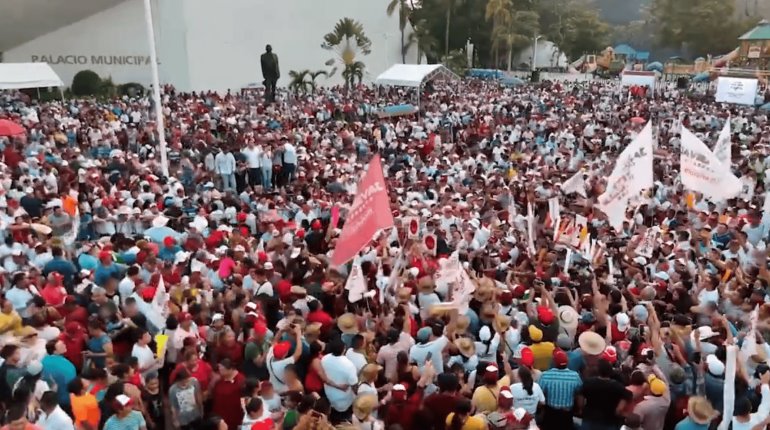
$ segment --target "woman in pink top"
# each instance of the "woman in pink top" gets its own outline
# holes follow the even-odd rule
[[[229,277],[232,274],[233,270],[236,266],[235,260],[233,258],[233,250],[228,250],[226,255],[221,259],[218,271],[219,276],[223,281]]]

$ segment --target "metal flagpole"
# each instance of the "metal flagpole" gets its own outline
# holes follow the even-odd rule
[[[162,172],[165,177],[169,177],[169,172],[166,148],[165,131],[160,89],[158,65],[155,39],[151,6],[151,0],[144,0],[145,20],[147,35],[150,51],[153,91],[153,98],[155,106],[156,121],[159,141],[160,159]]]

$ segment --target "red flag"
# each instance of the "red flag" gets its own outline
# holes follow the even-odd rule
[[[387,190],[382,171],[382,167],[379,155],[375,155],[372,159],[363,178],[358,185],[358,192],[349,211],[340,236],[337,241],[331,260],[332,265],[341,265],[353,259],[359,251],[365,247],[378,230],[394,226],[393,216],[391,212]]]
[[[333,229],[337,228],[339,220],[340,215],[339,206],[336,204],[332,207],[331,212],[331,217],[330,228]]]

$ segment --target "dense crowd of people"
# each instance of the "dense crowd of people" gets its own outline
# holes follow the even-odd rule
[[[268,429],[324,430],[329,428],[472,430],[490,429],[689,430],[714,428],[724,419],[735,430],[766,429],[770,423],[768,239],[770,212],[765,204],[770,128],[767,112],[694,98],[666,83],[656,92],[632,94],[606,81],[547,83],[508,88],[491,81],[436,82],[424,91],[419,115],[382,117],[378,108],[410,101],[414,94],[400,89],[332,88],[297,97],[278,91],[276,103],[263,104],[260,93],[180,93],[165,87],[161,112],[165,117],[170,177],[162,175],[153,107],[146,97],[36,103],[16,91],[0,94],[0,117],[24,126],[24,134],[1,137],[0,194],[0,400],[5,428],[57,430]],[[732,169],[745,185],[740,198],[713,202],[682,187],[678,175],[679,127],[686,126],[711,146],[728,117],[732,124]],[[649,120],[654,125],[656,184],[628,211],[622,230],[613,229],[595,205],[617,156]],[[375,153],[380,155],[396,226],[377,234],[352,263],[333,265],[330,261],[367,164]],[[567,231],[551,215],[551,199],[558,198],[561,220],[586,219],[587,225]],[[345,287],[351,276],[362,276],[368,292],[353,302]],[[467,301],[452,299],[461,282],[471,283]],[[600,244],[588,255],[571,237]],[[454,260],[464,277],[445,276]],[[526,216],[530,205],[537,220],[531,229]]]

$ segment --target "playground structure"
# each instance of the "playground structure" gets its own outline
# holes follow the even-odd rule
[[[587,54],[582,56],[574,62],[570,63],[568,69],[569,73],[590,73],[612,75],[617,75],[626,68],[626,63],[623,58],[615,55],[615,51],[612,47],[608,47],[599,54]]]
[[[664,74],[674,76],[690,76],[694,82],[706,82],[714,80],[719,76],[748,77],[756,77],[761,85],[767,85],[770,78],[770,22],[763,20],[757,26],[740,37],[738,47],[728,53],[717,57],[699,58],[692,64],[683,64],[676,59],[672,59],[664,64]]]

